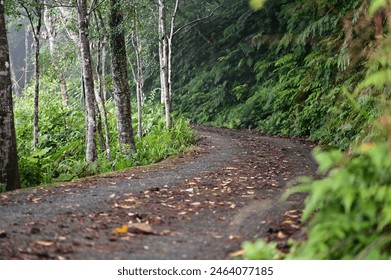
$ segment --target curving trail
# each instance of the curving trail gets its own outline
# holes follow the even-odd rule
[[[285,202],[279,199],[288,182],[298,176],[315,175],[316,166],[310,155],[312,144],[304,141],[261,136],[250,132],[207,127],[196,127],[203,138],[192,152],[168,159],[151,166],[130,169],[117,174],[84,179],[56,187],[35,188],[0,195],[0,259],[222,259],[231,258],[243,241],[261,238],[277,240],[281,249],[285,249],[287,237],[299,233],[301,225],[298,221],[303,200],[303,195],[295,195]]]

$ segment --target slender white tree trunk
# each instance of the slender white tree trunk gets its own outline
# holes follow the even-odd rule
[[[81,51],[83,74],[83,79],[85,87],[86,118],[86,159],[87,163],[93,163],[97,158],[96,135],[96,121],[95,102],[94,84],[92,67],[90,49],[89,41],[88,36],[88,29],[87,6],[86,0],[77,0],[78,15],[79,35]]]
[[[25,31],[25,54],[24,77],[24,85],[22,86],[26,87],[29,79],[30,60],[30,50],[31,48],[29,43],[30,33],[29,27],[27,24]]]
[[[95,95],[98,107],[98,111],[99,111],[101,116],[104,128],[104,137],[102,145],[103,149],[105,150],[107,159],[111,161],[111,153],[110,144],[109,129],[107,117],[107,112],[103,96],[104,96],[103,90],[104,86],[104,81],[102,77],[103,59],[105,57],[102,53],[106,52],[106,41],[98,41],[98,47],[97,62],[95,70],[97,83],[97,90],[95,91]]]
[[[142,126],[142,107],[144,96],[144,92],[143,90],[144,86],[143,65],[141,53],[141,43],[139,38],[138,29],[133,32],[132,38],[132,42],[136,57],[137,74],[133,74],[135,75],[136,88],[137,104],[138,126],[138,138],[142,138],[143,131]]]
[[[159,36],[159,55],[160,69],[161,91],[161,99],[165,106],[165,113],[166,125],[169,130],[172,126],[171,109],[172,96],[171,75],[172,51],[172,38],[174,34],[174,24],[177,11],[178,10],[179,0],[176,0],[175,7],[171,16],[170,25],[170,32],[167,31],[167,25],[166,4],[165,0],[158,0],[159,8],[159,18],[158,22]]]

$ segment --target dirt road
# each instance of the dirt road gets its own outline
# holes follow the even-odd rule
[[[298,176],[315,174],[316,166],[310,157],[311,144],[303,141],[261,136],[250,132],[198,126],[197,131],[203,138],[193,151],[161,162],[152,166],[130,169],[117,174],[85,179],[61,186],[30,189],[9,193],[0,194],[0,259],[226,259],[232,257],[243,241],[261,238],[277,240],[281,249],[286,248],[286,240],[300,229],[299,215],[304,196],[296,195],[284,202],[279,199],[286,186],[287,182]]]

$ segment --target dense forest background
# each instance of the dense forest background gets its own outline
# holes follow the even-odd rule
[[[304,218],[310,217],[320,206],[324,206],[313,220],[312,237],[303,247],[299,244],[293,257],[318,258],[389,258],[390,231],[391,133],[390,101],[391,64],[389,30],[390,2],[386,0],[288,0],[250,1],[256,8],[251,10],[247,1],[221,0],[151,1],[23,0],[19,1],[5,1],[13,83],[16,136],[21,183],[24,187],[76,178],[135,165],[150,163],[187,148],[194,138],[189,124],[194,123],[256,130],[265,134],[308,138],[332,150],[328,152],[315,152],[321,171],[330,176],[318,181],[305,180],[298,190],[309,192]],[[249,245],[248,258],[283,258],[262,242],[257,245]],[[328,245],[321,248],[317,244],[321,241]],[[319,239],[327,234],[328,240]]]
[[[16,3],[6,0],[14,91],[17,97],[15,101],[15,113],[21,176],[24,186],[79,177],[103,171],[152,162],[184,147],[191,137],[187,136],[176,144],[171,143],[170,132],[165,136],[162,116],[166,110],[166,124],[170,126],[167,114],[187,119],[194,123],[253,129],[269,134],[309,138],[320,143],[345,149],[380,136],[379,131],[373,129],[373,121],[379,117],[389,95],[379,98],[384,85],[374,77],[362,84],[365,77],[382,65],[369,59],[379,46],[384,32],[385,15],[376,13],[377,24],[368,13],[369,1],[356,0],[344,1],[268,1],[260,11],[250,9],[247,1],[164,1],[160,2],[136,1],[88,1],[88,28],[96,102],[98,141],[98,156],[85,165],[85,152],[84,113],[86,96],[82,71],[82,52],[78,35],[78,14],[80,2],[26,0]],[[132,98],[133,112],[140,111],[132,119],[138,132],[136,153],[121,153],[115,116],[115,80],[111,74],[112,33],[124,36],[125,62],[120,68],[126,67]],[[165,103],[165,86],[160,86],[164,73],[165,68],[170,99]],[[114,5],[123,18],[113,28],[112,15]],[[162,4],[164,6],[165,30],[159,30]],[[162,52],[165,40],[159,41],[159,35],[167,39],[169,50]],[[163,53],[167,53],[169,64],[162,65]],[[34,71],[37,64],[39,75]],[[355,90],[363,86],[366,90]]]
[[[367,90],[356,90],[358,86],[370,72],[380,67],[379,63],[367,60],[377,48],[383,35],[382,24],[376,27],[372,18],[368,14],[368,6],[371,1],[280,1],[267,1],[263,9],[258,12],[249,11],[245,1],[226,3],[211,22],[200,23],[195,30],[177,37],[176,46],[174,86],[175,90],[174,100],[178,111],[195,122],[238,128],[247,128],[256,129],[264,133],[287,136],[306,136],[315,141],[347,150],[352,143],[360,143],[368,141],[377,136],[373,130],[371,121],[379,117],[383,104],[377,97],[383,93],[383,83],[374,80],[366,81]],[[181,48],[182,44],[188,46],[186,49]]]

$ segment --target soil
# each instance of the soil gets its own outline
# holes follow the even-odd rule
[[[48,186],[0,194],[0,259],[231,259],[241,255],[241,244],[245,241],[252,241],[261,238],[278,242],[278,247],[284,251],[290,250],[287,241],[292,235],[301,235],[300,215],[305,195],[296,193],[287,200],[281,200],[282,194],[297,176],[316,176],[316,166],[310,154],[313,144],[306,141],[262,136],[252,132],[206,127],[196,127],[201,139],[191,151],[150,166],[128,169],[118,173],[92,177],[53,187]]]

